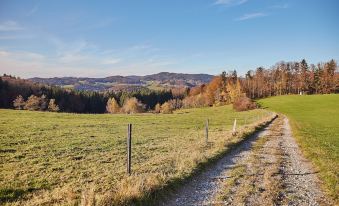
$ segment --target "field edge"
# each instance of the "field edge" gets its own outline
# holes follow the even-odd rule
[[[251,130],[243,133],[239,134],[238,139],[239,141],[230,144],[225,146],[225,149],[216,155],[210,158],[203,162],[200,162],[198,165],[191,173],[184,177],[171,180],[165,186],[161,187],[155,188],[147,194],[139,199],[130,199],[122,205],[136,205],[140,206],[145,204],[153,206],[158,205],[158,203],[167,199],[170,193],[170,196],[174,191],[197,175],[198,175],[207,167],[212,164],[213,164],[225,155],[235,149],[239,145],[243,143],[248,138],[261,130],[266,127],[275,120],[279,116],[275,113],[263,121],[256,125],[252,126]]]

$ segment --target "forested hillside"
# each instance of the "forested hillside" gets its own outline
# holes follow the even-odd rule
[[[22,109],[26,99],[30,105],[35,106],[27,109],[36,110],[47,110],[48,101],[52,100],[52,103],[59,107],[60,111],[66,112],[87,113],[103,113],[107,111],[113,113],[133,113],[153,110],[159,112],[171,113],[173,109],[212,106],[216,106],[228,104],[243,105],[239,110],[246,110],[254,107],[248,98],[254,99],[287,94],[318,94],[339,93],[339,76],[337,63],[334,59],[324,63],[308,65],[305,59],[299,62],[281,62],[268,69],[260,67],[253,71],[251,70],[246,73],[245,77],[239,77],[236,70],[229,72],[223,72],[218,76],[214,77],[209,83],[204,84],[194,87],[175,87],[168,89],[155,90],[141,87],[130,90],[128,89],[114,90],[102,92],[82,90],[68,89],[57,86],[51,86],[5,75],[0,78],[0,95],[1,99],[0,104],[0,108],[13,108]],[[146,76],[143,78],[151,81],[155,80],[160,81],[167,81],[169,77],[178,78],[192,78],[182,74],[164,73],[160,73],[152,76]],[[70,82],[63,78],[64,84],[68,84],[73,81],[71,77]],[[205,75],[199,76],[198,74],[197,78],[203,81]],[[133,82],[139,82],[138,78],[134,77]],[[130,101],[126,101],[132,98],[136,98]]]
[[[120,104],[124,104],[127,98],[135,97],[145,105],[146,109],[153,108],[158,103],[162,103],[173,98],[171,91],[153,91],[145,88],[134,92],[126,92],[122,91],[118,92],[107,92],[81,91],[66,89],[56,86],[49,86],[44,84],[36,83],[26,80],[9,76],[4,76],[0,78],[0,108],[14,108],[13,102],[20,94],[24,99],[28,99],[32,95],[39,97],[44,96],[45,99],[55,99],[56,104],[59,106],[60,110],[64,112],[87,113],[104,113],[106,110],[106,104],[109,98],[114,97]],[[45,110],[42,108],[37,108],[37,110]],[[41,102],[41,99],[37,100]]]

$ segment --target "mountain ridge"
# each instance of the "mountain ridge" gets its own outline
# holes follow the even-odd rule
[[[29,78],[30,81],[51,85],[55,85],[68,88],[73,88],[79,90],[101,91],[112,90],[114,91],[119,90],[123,90],[128,87],[128,88],[135,87],[145,87],[155,89],[163,89],[177,87],[192,87],[207,83],[214,77],[213,75],[200,73],[198,74],[176,73],[172,72],[161,72],[156,74],[146,75],[126,75],[128,76],[117,75],[99,78],[85,77],[59,77],[43,78],[39,77]]]

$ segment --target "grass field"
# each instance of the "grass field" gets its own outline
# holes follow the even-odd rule
[[[0,110],[0,204],[19,205],[75,205],[84,202],[96,201],[99,205],[106,204],[119,204],[142,199],[147,199],[152,192],[168,185],[174,185],[192,174],[201,164],[223,152],[227,147],[241,140],[240,135],[233,137],[229,134],[235,117],[238,121],[238,125],[253,124],[242,131],[248,132],[253,129],[256,124],[268,117],[269,112],[264,110],[254,110],[247,112],[234,112],[230,106],[181,110],[169,115],[158,114],[120,115],[101,114],[97,115],[38,112],[7,110]],[[132,176],[126,175],[126,135],[128,123],[133,123]],[[204,123],[208,117],[210,121],[209,142],[206,146],[204,135]]]
[[[271,110],[285,114],[291,121],[293,132],[306,157],[310,159],[315,167],[319,170],[319,175],[323,182],[325,190],[338,202],[338,198],[339,190],[338,186],[339,174],[339,111],[339,95],[318,95],[300,96],[294,95],[292,96],[281,96],[264,99],[259,101],[259,103]]]

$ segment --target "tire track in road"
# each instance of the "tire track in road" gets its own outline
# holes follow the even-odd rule
[[[215,194],[217,190],[220,180],[227,177],[223,175],[225,171],[229,170],[236,165],[238,159],[244,156],[249,154],[251,148],[253,143],[259,138],[267,134],[270,126],[267,127],[249,137],[245,140],[236,148],[232,150],[214,164],[198,175],[192,178],[188,183],[184,185],[180,188],[172,195],[166,200],[159,204],[161,205],[172,206],[179,206],[202,205],[209,205],[214,203],[209,202]]]
[[[181,187],[177,191],[160,205],[167,205],[185,206],[194,205],[332,205],[319,188],[319,181],[309,162],[302,156],[299,148],[292,135],[287,117],[279,117],[273,121],[270,125],[247,139],[236,148],[228,153],[214,164],[198,175],[194,177],[186,184]]]

